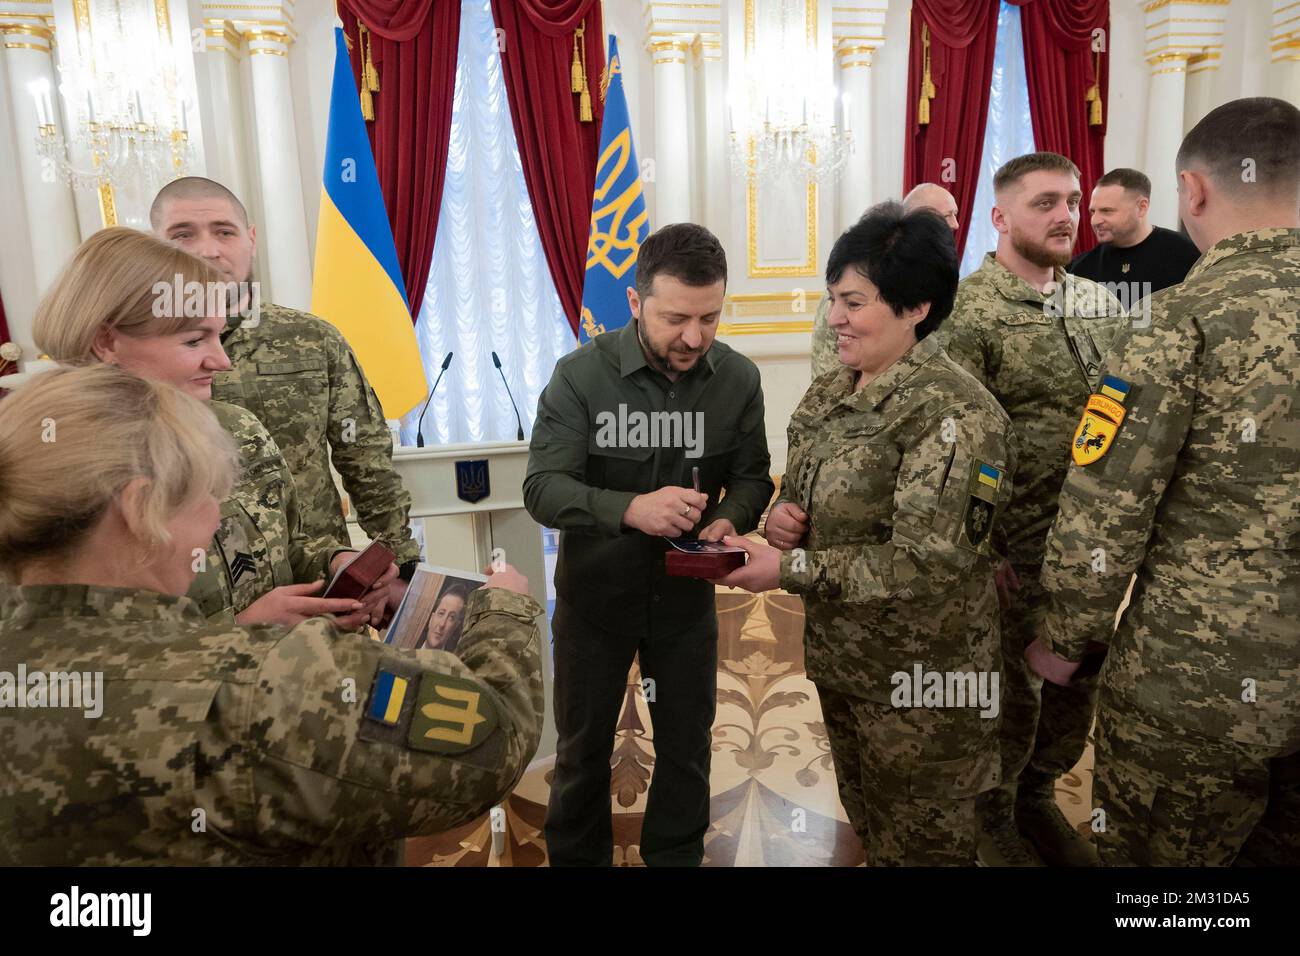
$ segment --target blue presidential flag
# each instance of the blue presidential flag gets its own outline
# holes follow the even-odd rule
[[[587,342],[596,335],[622,327],[631,318],[625,290],[635,283],[637,257],[641,243],[650,232],[642,181],[633,144],[616,39],[612,34],[609,40],[607,76],[600,144],[600,154],[595,178],[579,338],[579,342]]]

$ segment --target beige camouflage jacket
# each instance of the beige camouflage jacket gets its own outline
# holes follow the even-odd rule
[[[247,322],[229,329],[222,341],[234,369],[216,375],[212,397],[250,410],[266,427],[279,446],[295,482],[302,507],[303,529],[309,537],[325,537],[345,543],[349,541],[340,498],[330,470],[331,460],[351,500],[359,524],[372,540],[381,540],[396,552],[398,564],[419,559],[419,548],[407,527],[411,500],[392,463],[392,442],[381,407],[343,335],[332,325],[309,314],[270,304],[263,304],[254,324]]]
[[[791,419],[787,468],[778,502],[791,500],[809,513],[810,527],[802,548],[782,555],[780,586],[805,598],[806,672],[819,685],[867,699],[889,702],[892,674],[913,669],[996,671],[999,667],[999,633],[991,529],[1010,496],[1014,458],[1007,416],[981,385],[948,358],[931,335],[857,393],[852,390],[854,371],[846,368],[814,380]]]
[[[838,370],[841,366],[836,345],[836,333],[829,328],[828,320],[831,303],[830,296],[825,296],[821,301],[814,318],[811,340],[811,374],[814,379],[832,371]]]
[[[1133,572],[1137,582],[1106,662],[1103,687],[1130,708],[1158,716],[1201,736],[1292,753],[1300,744],[1300,230],[1273,229],[1230,236],[1206,252],[1181,284],[1153,296],[1150,321],[1122,333],[1106,358],[1104,374],[1124,397],[1122,421],[1102,453],[1086,465],[1071,464],[1047,547],[1043,580],[1052,600],[1042,632],[1060,655],[1078,660],[1088,639],[1105,639]]]
[[[1005,514],[1003,529],[1011,562],[1036,569],[1041,564],[1043,543],[1056,509],[1056,501],[1069,459],[1069,444],[1079,412],[1091,390],[1111,339],[1127,320],[1118,300],[1100,285],[1057,270],[1058,289],[1048,297],[998,263],[990,252],[981,267],[960,283],[952,314],[939,329],[940,340],[951,357],[970,371],[990,391],[1010,417],[1015,432],[1018,461],[1013,499]]]
[[[72,585],[14,588],[0,630],[8,668],[23,661],[28,687],[35,673],[76,672],[103,677],[97,717],[88,719],[86,706],[0,707],[0,865],[332,865],[372,858],[372,850],[402,837],[433,833],[473,820],[512,790],[538,745],[542,712],[538,604],[528,596],[488,587],[472,593],[458,653],[427,650],[403,651],[338,632],[322,617],[292,628],[206,624],[192,601],[150,592]]]
[[[345,546],[329,538],[310,539],[301,530],[298,498],[292,478],[276,444],[261,423],[246,409],[215,400],[209,406],[224,429],[232,436],[239,451],[241,472],[236,485],[221,504],[221,522],[203,564],[188,593],[206,618],[228,621],[275,587],[297,583],[307,583],[327,577],[331,558]]]

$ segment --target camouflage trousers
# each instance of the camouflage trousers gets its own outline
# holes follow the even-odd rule
[[[981,719],[975,709],[899,708],[817,686],[840,797],[852,827],[865,848],[868,866],[976,865],[976,795],[998,784],[996,719]]]
[[[1233,864],[1300,865],[1300,749],[1281,757],[1270,751],[1185,733],[1176,726],[1147,713],[1139,713],[1122,701],[1104,694],[1098,716],[1094,806],[1104,813],[1104,827],[1095,834],[1102,864],[1114,866],[1225,866]]]
[[[1074,767],[1083,754],[1096,707],[1098,676],[1081,678],[1065,688],[1042,680],[1026,664],[1023,651],[1035,637],[1047,603],[1038,566],[1015,566],[1020,585],[1011,608],[1001,611],[1002,645],[1001,723],[1002,787],[1009,792],[1053,797],[1056,779]]]

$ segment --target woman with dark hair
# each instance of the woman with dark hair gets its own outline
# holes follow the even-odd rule
[[[1008,496],[1014,464],[1009,419],[989,393],[946,355],[933,334],[952,309],[958,278],[958,259],[951,230],[937,214],[886,203],[876,206],[837,240],[826,273],[840,368],[814,379],[790,421],[787,470],[765,526],[768,545],[727,537],[750,553],[747,565],[719,582],[757,591],[780,587],[805,599],[805,668],[818,689],[842,803],[872,865],[973,865],[976,861],[975,796],[996,785],[1000,658],[993,529]]]
[[[464,618],[464,610],[469,598],[469,590],[463,584],[453,583],[442,592],[427,623],[425,631],[417,647],[454,651],[459,640]]]

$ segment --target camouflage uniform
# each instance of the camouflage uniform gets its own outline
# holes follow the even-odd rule
[[[1257,861],[1300,863],[1300,523],[1300,322],[1300,230],[1270,229],[1230,236],[1205,253],[1183,283],[1153,297],[1150,325],[1140,324],[1116,340],[1104,371],[1128,388],[1120,429],[1099,459],[1070,468],[1047,547],[1043,578],[1051,600],[1041,631],[1059,655],[1077,660],[1088,640],[1105,638],[1134,571],[1136,583],[1103,670],[1094,803],[1107,815],[1097,839],[1103,862],[1136,864],[1227,865],[1238,855]]]
[[[311,315],[272,304],[262,304],[257,321],[231,326],[222,341],[234,369],[215,375],[212,398],[242,406],[258,417],[279,444],[303,504],[302,525],[308,537],[326,537],[346,544],[349,539],[339,493],[329,468],[332,461],[355,508],[357,521],[372,540],[381,540],[396,553],[399,564],[420,560],[419,547],[409,531],[408,516],[411,500],[392,464],[392,440],[381,407],[343,335],[334,326]]]
[[[15,588],[0,629],[7,662],[25,662],[28,672],[70,670],[103,673],[102,716],[90,719],[82,709],[0,709],[0,865],[334,865],[370,859],[374,848],[406,836],[434,833],[475,819],[513,789],[538,745],[542,708],[537,603],[527,596],[489,587],[472,594],[459,651],[402,650],[340,633],[324,618],[309,619],[293,629],[206,623],[192,601],[145,591],[75,585]],[[375,699],[403,680],[401,705],[386,711]]]
[[[969,864],[975,863],[975,795],[998,784],[997,720],[980,716],[979,707],[892,706],[893,674],[915,670],[993,674],[1000,669],[1000,651],[991,528],[1009,498],[1013,455],[1008,418],[984,388],[948,358],[932,335],[860,391],[853,391],[854,371],[847,368],[815,379],[796,410],[788,428],[789,461],[780,501],[792,501],[808,512],[810,524],[804,547],[782,554],[780,586],[804,598],[806,671],[818,688],[842,802],[872,865]],[[993,472],[993,488],[979,482],[981,465]]]
[[[837,370],[841,367],[836,343],[837,335],[829,326],[828,321],[831,304],[830,295],[823,298],[814,317],[811,341],[811,374],[814,379],[829,372]]]
[[[330,560],[343,546],[329,538],[309,539],[301,531],[298,498],[287,467],[274,440],[253,414],[235,405],[214,401],[209,406],[224,429],[232,436],[240,453],[240,475],[236,485],[221,504],[221,523],[208,550],[203,566],[188,592],[206,618],[228,621],[275,587],[316,581],[328,576]]]
[[[960,283],[952,314],[940,331],[949,355],[972,372],[1008,412],[1015,431],[1018,459],[1013,500],[998,531],[998,546],[1012,565],[1021,584],[1010,609],[1002,612],[1003,668],[1002,763],[1004,792],[1011,794],[1019,781],[1021,792],[1053,800],[1056,778],[1070,770],[1082,755],[1095,708],[1096,679],[1084,679],[1068,689],[1044,684],[1024,665],[1023,650],[1034,637],[1045,606],[1039,580],[1044,541],[1057,507],[1057,497],[1069,458],[1068,443],[1111,340],[1125,321],[1119,301],[1099,285],[1056,269],[1057,291],[1048,297],[1005,268],[990,252],[979,269]]]

